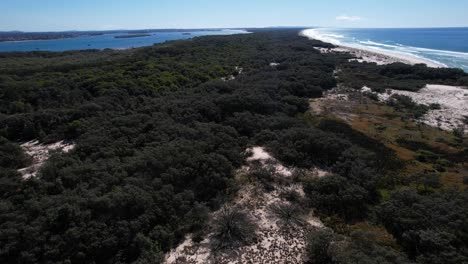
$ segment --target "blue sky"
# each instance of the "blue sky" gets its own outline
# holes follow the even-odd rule
[[[164,28],[198,28],[233,27],[299,26],[350,27],[435,27],[468,26],[468,0],[393,0],[389,1],[371,0],[236,0],[229,1],[213,0],[27,0],[0,0],[0,31],[12,30],[37,31],[86,30]]]

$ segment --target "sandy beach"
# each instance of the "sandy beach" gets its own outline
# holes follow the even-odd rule
[[[446,65],[427,59],[410,55],[404,53],[389,51],[377,48],[369,47],[362,45],[342,43],[331,38],[324,37],[317,33],[315,29],[307,29],[300,32],[299,34],[310,39],[314,39],[333,44],[339,47],[334,49],[316,48],[323,53],[336,52],[345,52],[353,54],[356,58],[351,60],[362,62],[372,62],[381,65],[399,62],[412,65],[419,64],[425,64],[429,67],[439,68],[446,67]]]

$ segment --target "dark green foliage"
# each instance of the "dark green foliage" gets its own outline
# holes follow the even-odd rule
[[[377,244],[372,234],[361,231],[356,231],[350,234],[349,238],[344,237],[334,234],[330,229],[323,229],[318,231],[312,232],[308,235],[306,248],[308,260],[307,263],[314,264],[372,264],[376,263],[389,264],[407,264],[411,263],[404,255],[393,249]]]
[[[429,107],[425,105],[415,103],[412,99],[412,98],[408,96],[395,94],[396,95],[392,95],[387,104],[393,107],[398,111],[405,112],[411,117],[415,119],[417,119],[421,117],[427,113],[429,109]]]
[[[463,162],[463,160],[466,160],[466,155],[467,155],[464,151],[460,151],[457,153],[447,153],[437,147],[431,146],[423,142],[419,141],[412,140],[407,138],[399,138],[395,141],[400,145],[413,151],[417,152],[417,160],[424,162],[434,162],[441,166],[446,167],[450,167],[452,162]]]
[[[372,233],[361,231],[356,231],[352,233],[351,232],[349,240],[345,240],[337,243],[331,247],[330,251],[333,259],[332,263],[353,264],[372,264],[376,263],[389,264],[407,264],[411,263],[404,254],[391,248],[380,245],[375,242],[376,240]]]
[[[434,110],[439,110],[441,109],[441,105],[437,103],[432,103],[429,105],[429,109]]]
[[[393,151],[386,147],[383,143],[371,138],[360,132],[352,129],[349,125],[341,121],[330,119],[324,119],[319,123],[318,127],[325,131],[332,132],[342,138],[346,138],[355,144],[370,151],[362,155],[362,161],[369,164],[373,164],[373,168],[380,170],[393,170],[401,168],[402,164],[398,159]],[[360,155],[356,155],[355,158],[361,157]]]
[[[308,169],[314,166],[329,168],[335,175],[319,179],[310,179],[304,184],[307,197],[322,214],[337,215],[350,222],[365,218],[369,209],[379,201],[377,191],[384,172],[399,169],[398,162],[387,148],[344,125],[330,122],[313,127],[296,117],[308,109],[308,98],[321,96],[323,91],[337,86],[334,71],[342,68],[341,82],[358,84],[375,83],[412,90],[426,83],[463,84],[467,74],[451,69],[429,69],[423,66],[382,65],[348,63],[349,54],[322,54],[313,47],[334,47],[328,44],[299,37],[296,30],[259,31],[254,34],[204,37],[186,41],[177,41],[129,51],[80,51],[61,53],[36,52],[0,54],[0,234],[0,263],[159,263],[163,254],[175,246],[190,232],[199,240],[206,223],[209,210],[218,209],[233,186],[233,172],[245,162],[243,153],[248,146],[257,145],[266,146],[283,164]],[[378,215],[412,257],[428,263],[433,259],[466,260],[466,227],[461,198],[453,205],[442,195],[431,198],[416,195],[423,205],[410,212],[394,198],[379,207]],[[77,145],[70,153],[53,155],[42,168],[38,178],[22,181],[16,170],[30,163],[17,144],[33,138],[47,143],[70,139]],[[244,212],[228,211],[217,225],[218,246],[251,241],[254,228]],[[375,255],[394,255],[373,246],[358,250],[348,245],[342,256],[348,258],[352,252],[380,261]],[[253,170],[253,176],[267,188],[278,178],[271,170]],[[414,223],[428,220],[424,217],[451,207],[449,222],[441,219],[421,227]],[[280,214],[289,221],[295,218],[296,208],[280,208]],[[466,159],[464,151],[445,158],[450,161]],[[423,211],[406,222],[406,214]],[[236,80],[224,81],[220,78],[234,75]],[[433,209],[424,199],[435,199]],[[432,226],[443,226],[431,234]],[[437,186],[433,178],[426,185]],[[331,259],[319,250],[326,261]],[[281,63],[275,67],[270,66],[271,62]],[[242,75],[236,67],[243,67]],[[327,235],[321,241],[329,241]]]
[[[439,188],[441,187],[440,176],[439,174],[435,173],[420,173],[419,175],[413,176],[418,184],[422,184],[425,188],[432,188],[434,189]]]
[[[332,263],[332,256],[330,256],[329,248],[332,243],[335,242],[336,238],[332,230],[328,229],[325,229],[314,232],[311,232],[308,236],[306,250],[307,250],[308,264],[327,264]]]
[[[29,157],[28,157],[18,145],[13,143],[2,137],[0,137],[0,168],[18,169],[26,166],[30,161]]]
[[[367,205],[372,201],[369,193],[367,190],[345,178],[337,175],[332,175],[321,178],[315,178],[307,180],[304,184],[304,190],[310,201],[312,206],[316,208],[321,212],[328,214],[336,214],[348,220],[356,219],[365,216],[367,209]]]
[[[468,85],[468,74],[460,69],[443,68],[441,69],[427,67],[426,65],[420,64],[413,66],[401,63],[396,63],[380,66],[373,63],[367,63],[351,62],[342,65],[340,69],[339,78],[342,83],[353,88],[360,89],[364,86],[370,87],[375,91],[382,92],[389,88],[398,90],[417,91],[422,88],[427,84],[440,84],[466,86]]]
[[[307,168],[318,164],[327,165],[334,164],[345,150],[351,147],[352,145],[349,141],[340,137],[325,133],[320,130],[312,128],[306,128],[298,127],[282,131],[279,135],[278,140],[271,143],[272,149],[276,157],[277,157],[288,165]],[[320,156],[316,154],[320,152]]]
[[[227,189],[232,185],[232,173],[243,161],[242,153],[248,145],[261,138],[265,144],[288,135],[287,130],[296,128],[309,132],[321,149],[327,150],[326,141],[333,143],[335,139],[317,129],[311,130],[294,116],[308,109],[307,97],[320,96],[323,90],[334,87],[333,69],[340,57],[326,57],[314,49],[314,45],[328,45],[298,36],[296,31],[289,30],[245,35],[203,37],[192,40],[171,42],[123,53],[114,58],[111,51],[89,51],[69,53],[55,53],[7,54],[2,58],[13,66],[0,73],[0,135],[4,137],[1,177],[0,230],[0,263],[43,263],[47,262],[96,263],[117,263],[146,262],[154,256],[154,260],[174,246],[189,232],[197,233],[205,226],[207,211],[205,204],[211,209],[219,207]],[[42,167],[39,178],[22,182],[15,170],[26,163],[17,145],[8,142],[37,139],[47,142],[69,139],[75,141],[77,147],[68,155],[55,155]],[[224,82],[220,79],[236,72],[236,66],[245,70],[233,80]],[[342,148],[333,147],[329,155],[337,156]],[[33,60],[38,67],[26,67]],[[280,62],[278,67],[268,66],[272,62]],[[94,56],[103,62],[90,60]],[[350,146],[347,141],[338,145]]]
[[[466,205],[468,201],[468,196],[466,191],[461,193],[454,191],[445,191],[428,195],[422,195],[411,189],[401,189],[393,192],[389,200],[380,205],[377,209],[377,215],[379,219],[385,226],[395,237],[403,247],[410,257],[421,263],[463,263],[468,261],[467,239],[468,227],[467,218],[468,210]]]

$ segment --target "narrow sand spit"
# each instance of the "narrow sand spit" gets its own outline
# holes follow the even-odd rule
[[[187,236],[185,241],[165,256],[165,263],[170,264],[180,263],[201,264],[230,264],[253,263],[303,263],[306,243],[305,235],[308,230],[324,227],[320,220],[314,215],[313,211],[304,212],[301,216],[302,220],[299,224],[285,226],[275,214],[270,209],[272,205],[289,203],[283,193],[294,191],[303,199],[305,195],[301,184],[292,182],[292,170],[285,167],[275,159],[262,147],[249,148],[246,152],[251,154],[247,161],[249,165],[239,171],[238,175],[247,174],[251,164],[260,162],[263,166],[273,166],[276,170],[276,177],[283,177],[291,180],[272,183],[273,190],[268,192],[256,184],[244,184],[238,192],[235,198],[225,206],[239,208],[248,213],[257,225],[256,240],[251,244],[232,249],[213,251],[211,243],[213,233],[207,234],[202,242],[197,243],[191,242],[191,235]],[[324,176],[328,172],[316,170],[317,175]],[[211,213],[211,218],[216,218],[219,212]]]
[[[401,54],[394,54],[390,52],[380,51],[372,51],[356,48],[340,46],[336,48],[328,48],[314,47],[322,53],[349,53],[356,57],[348,61],[356,61],[362,63],[364,62],[375,63],[378,65],[385,65],[399,62],[412,65],[419,64],[425,64],[429,67],[437,68],[444,67],[444,65],[420,58],[412,57]]]
[[[429,67],[433,67],[437,68],[442,67],[446,67],[446,65],[429,60],[424,58],[413,56],[399,52],[395,52],[354,44],[346,44],[337,42],[332,39],[322,37],[316,33],[315,29],[308,29],[300,32],[299,35],[311,39],[315,39],[332,44],[339,47],[330,49],[315,47],[322,53],[351,53],[355,58],[349,61],[368,62],[372,62],[381,65],[389,64],[399,62],[412,65],[417,64],[425,64]]]
[[[460,87],[441,85],[431,85],[429,84],[417,92],[404,91],[389,89],[387,89],[385,93],[378,94],[380,101],[387,101],[392,95],[397,94],[411,97],[416,103],[427,105],[434,104],[439,104],[442,109],[431,110],[419,120],[422,122],[433,127],[438,127],[444,130],[450,131],[463,125],[463,121],[464,116],[468,116],[468,89]],[[367,87],[363,87],[362,91],[371,91],[371,89]],[[468,126],[465,126],[465,132],[468,132]]]
[[[25,168],[19,169],[18,171],[22,176],[24,180],[37,176],[37,174],[42,165],[45,163],[50,156],[52,152],[56,151],[60,151],[66,153],[72,150],[75,146],[74,144],[66,143],[62,141],[50,144],[40,144],[38,140],[33,140],[20,145],[27,154],[32,157],[33,161],[31,165]]]

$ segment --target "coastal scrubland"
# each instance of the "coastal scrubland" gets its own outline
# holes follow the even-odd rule
[[[452,133],[416,122],[424,107],[402,98],[389,104],[361,91],[364,85],[382,93],[386,89],[417,91],[428,84],[468,86],[468,75],[459,69],[436,69],[420,65],[359,63],[349,53],[322,53],[316,48],[333,48],[333,45],[301,37],[296,30],[255,31],[244,35],[200,37],[190,40],[168,42],[150,47],[123,51],[91,51],[60,53],[6,53],[0,55],[0,65],[7,61],[11,67],[0,66],[0,263],[159,263],[188,237],[194,245],[202,243],[206,234],[212,232],[217,242],[207,246],[224,259],[233,259],[225,255],[227,247],[234,253],[240,246],[262,255],[249,246],[261,240],[255,236],[292,239],[289,232],[281,236],[255,222],[254,215],[228,207],[238,199],[251,205],[253,197],[263,197],[253,212],[262,212],[269,197],[281,191],[281,202],[267,207],[280,222],[293,226],[303,239],[291,253],[301,252],[294,261],[312,263],[468,263],[468,243],[467,140],[463,132]],[[23,179],[19,170],[31,165],[31,158],[20,145],[32,140],[45,144],[65,142],[75,147],[67,152],[53,151],[33,178]],[[266,170],[260,162],[254,171],[247,150],[261,145],[291,178],[287,180],[278,177],[274,170]],[[304,212],[311,212],[320,223],[304,227]],[[243,196],[248,182],[257,195]],[[302,194],[288,190],[290,185],[301,185]],[[180,258],[179,263],[196,263],[187,255]],[[280,253],[286,243],[273,250]]]

